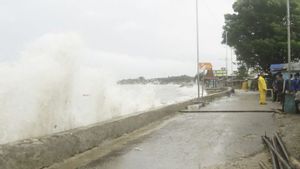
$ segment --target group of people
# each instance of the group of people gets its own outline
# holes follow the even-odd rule
[[[262,72],[261,72],[258,77],[258,89],[261,94],[261,98],[260,102],[261,104],[265,104],[265,96],[268,88],[272,88],[273,92],[273,101],[283,103],[284,95],[285,94],[287,93],[296,95],[296,94],[300,92],[300,73],[290,74],[290,76],[288,79],[284,79],[282,73],[277,73],[272,80],[271,86],[269,87],[266,79],[265,78],[265,74]]]
[[[290,80],[287,82],[289,82],[287,88],[286,86],[286,90],[295,94],[296,92],[300,91],[300,84],[299,73],[297,73],[293,75],[292,73],[290,76]]]
[[[282,102],[283,101],[283,97],[285,93],[287,93],[295,95],[300,91],[300,77],[299,73],[291,74],[290,75],[289,79],[285,80],[284,79],[281,73],[277,73],[279,74],[276,74],[275,79],[272,86],[273,88],[274,96],[273,101],[278,101]]]
[[[282,103],[284,105],[285,94],[289,94],[293,96],[294,96],[295,104],[297,112],[299,112],[299,107],[298,109],[300,102],[300,77],[299,73],[292,74],[291,73],[289,78],[288,79],[284,79],[282,73],[279,72],[274,76],[272,84],[273,96],[273,101]],[[268,87],[265,78],[264,79],[265,75],[262,71],[259,75],[258,80],[258,88],[260,95],[259,103],[263,105],[266,104],[266,96]]]
[[[297,73],[293,76],[291,73],[289,80],[287,81],[286,82],[284,86],[286,86],[283,88],[287,90],[285,91],[291,94],[294,95],[295,104],[297,113],[299,113],[300,96],[300,78],[299,73]]]

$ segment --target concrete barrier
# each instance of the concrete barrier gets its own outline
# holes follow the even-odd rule
[[[115,119],[108,121],[85,127],[74,129],[44,137],[25,140],[0,146],[0,169],[39,169],[50,166],[55,163],[60,162],[77,154],[88,150],[100,145],[103,141],[117,138],[125,134],[146,126],[153,122],[161,119],[164,117],[172,115],[181,110],[194,103],[195,100],[191,100],[171,105],[151,111],[138,113],[117,119]],[[230,89],[224,89],[224,91],[206,96],[202,99],[206,101],[212,101],[213,99],[229,95],[233,91]]]

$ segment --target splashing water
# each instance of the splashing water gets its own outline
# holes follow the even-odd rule
[[[0,80],[0,142],[1,144],[17,140],[45,135],[95,123],[116,117],[125,115],[139,111],[144,111],[155,107],[189,99],[195,96],[195,87],[180,87],[176,85],[117,85],[111,73],[101,66],[103,63],[102,56],[90,55],[91,51],[84,47],[81,38],[76,34],[70,33],[68,34],[48,34],[38,39],[32,43],[23,51],[18,59],[13,62],[6,62],[0,63],[0,74],[2,78]]]

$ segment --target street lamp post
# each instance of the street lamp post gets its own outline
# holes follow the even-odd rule
[[[230,48],[231,56],[231,62],[230,60],[231,64],[231,74],[233,74],[233,50],[234,49]]]
[[[288,47],[288,71],[291,71],[291,37],[290,33],[291,35],[290,28],[291,24],[290,19],[290,0],[287,0],[287,31]]]
[[[228,33],[226,30],[225,34],[226,32],[225,37],[226,35],[226,56],[225,60],[226,70],[226,81],[228,78]]]
[[[196,0],[196,28],[197,44],[197,84],[198,94],[197,98],[199,102],[200,99],[200,82],[199,67],[199,27],[198,12],[198,0]]]

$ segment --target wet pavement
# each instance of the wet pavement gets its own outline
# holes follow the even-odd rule
[[[258,113],[245,112],[241,113],[233,113],[228,112],[224,113],[186,113],[180,114],[172,118],[167,124],[153,132],[128,143],[118,150],[111,153],[80,168],[81,169],[174,169],[197,169],[205,167],[210,167],[233,161],[251,156],[263,151],[263,145],[261,141],[261,135],[267,134],[271,135],[277,128],[273,114],[264,112]],[[270,110],[277,106],[271,102],[266,106],[258,105],[258,93],[249,93],[239,92],[230,98],[223,98],[212,103],[206,106],[203,110],[241,110],[265,111]]]
[[[258,104],[259,102],[258,98],[259,96],[257,92],[247,92],[237,91],[234,97],[229,97],[215,101],[209,104],[210,105],[202,108],[200,109],[203,111],[254,111],[269,111],[275,109],[279,109],[281,108],[279,104],[273,103],[269,101],[267,105],[260,105]]]

